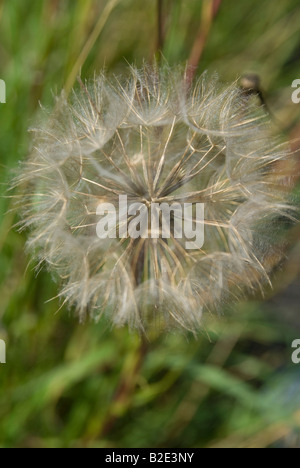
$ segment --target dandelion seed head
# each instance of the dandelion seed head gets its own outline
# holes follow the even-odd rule
[[[146,331],[148,327],[178,327],[193,331],[201,328],[203,311],[219,309],[225,303],[248,292],[256,291],[269,281],[272,267],[283,255],[274,235],[279,220],[290,217],[289,192],[284,172],[278,170],[278,164],[288,160],[290,156],[285,146],[278,143],[271,130],[271,126],[263,111],[254,107],[235,84],[222,88],[216,76],[202,75],[192,89],[186,89],[183,73],[165,68],[161,70],[145,67],[141,71],[131,67],[126,80],[117,77],[109,78],[104,74],[87,83],[82,83],[69,99],[62,95],[56,99],[55,109],[42,125],[32,130],[33,138],[31,154],[23,165],[16,183],[23,187],[21,203],[22,213],[21,228],[29,228],[28,248],[38,260],[39,267],[44,264],[61,279],[60,297],[78,312],[81,319],[88,315],[98,319],[104,314],[117,326],[127,325]],[[100,239],[97,235],[97,208],[101,202],[116,204],[121,195],[126,195],[131,203],[143,203],[148,207],[152,202],[205,205],[205,241],[203,247],[187,250],[185,246],[186,238],[164,237]]]

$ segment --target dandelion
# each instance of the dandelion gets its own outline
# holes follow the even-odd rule
[[[183,72],[145,68],[141,70],[131,68],[126,81],[116,77],[110,79],[104,74],[88,83],[82,83],[69,100],[63,95],[57,98],[54,111],[39,128],[33,128],[33,142],[30,157],[22,167],[17,183],[23,186],[21,228],[29,228],[28,248],[38,260],[38,268],[44,264],[61,279],[62,287],[59,296],[77,311],[81,319],[88,315],[98,320],[104,314],[117,326],[127,325],[146,331],[150,326],[169,327],[177,326],[193,331],[199,329],[204,311],[219,309],[229,300],[261,288],[269,282],[272,268],[281,258],[282,253],[277,244],[276,234],[280,220],[290,217],[288,180],[281,169],[290,157],[286,148],[275,141],[270,124],[262,109],[255,108],[236,83],[223,89],[216,78],[204,75],[187,91]],[[118,205],[120,198],[126,196],[130,204],[143,204],[147,211],[152,203],[204,206],[204,219],[199,221],[204,229],[204,245],[186,249],[187,236],[184,231],[181,238],[175,235],[173,212],[170,216],[172,228],[168,237],[159,223],[159,235],[151,236],[149,222],[143,236],[132,238],[118,219],[115,232],[123,232],[122,236],[100,238],[97,234],[100,204]],[[126,226],[135,216],[126,212]]]

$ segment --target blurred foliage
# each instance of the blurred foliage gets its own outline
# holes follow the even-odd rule
[[[28,128],[34,124],[40,103],[50,109],[54,94],[73,81],[80,69],[83,77],[88,77],[105,67],[111,71],[121,72],[126,61],[140,65],[144,59],[150,60],[157,49],[157,6],[155,0],[33,0],[29,3],[19,0],[0,0],[0,77],[7,83],[7,104],[0,104],[1,145],[0,150],[1,191],[0,210],[0,337],[7,342],[7,365],[0,365],[0,447],[300,447],[300,368],[291,363],[291,342],[300,336],[299,232],[293,232],[289,259],[278,273],[274,291],[268,291],[266,300],[256,299],[236,306],[219,317],[209,318],[199,338],[169,333],[148,344],[146,353],[140,338],[126,329],[111,330],[106,322],[81,324],[54,299],[58,290],[47,271],[36,276],[24,250],[26,235],[20,235],[12,229],[16,217],[10,210],[13,202],[6,196],[6,187],[19,160],[25,159],[28,146]],[[291,102],[291,82],[299,76],[300,46],[300,0],[254,0],[248,1],[224,0],[208,35],[198,70],[217,71],[225,81],[231,81],[249,71],[260,75],[267,104],[275,118],[278,130],[293,138],[300,137],[300,108]],[[164,0],[162,14],[165,38],[162,53],[171,64],[184,63],[188,58],[200,24],[204,0]],[[294,142],[295,151],[300,146]]]

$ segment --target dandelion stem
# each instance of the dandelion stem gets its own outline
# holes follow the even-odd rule
[[[110,433],[118,419],[123,416],[130,407],[138,379],[148,348],[148,344],[145,337],[141,336],[139,344],[132,355],[129,360],[126,360],[121,373],[121,376],[111,403],[106,416],[103,422],[99,436],[101,438],[105,437],[109,433]]]
[[[157,17],[158,27],[157,46],[157,51],[159,52],[163,50],[165,37],[165,30],[164,32],[165,26],[164,22],[165,24],[163,13],[163,0],[157,0]]]
[[[194,42],[190,56],[188,60],[188,69],[186,77],[186,81],[188,89],[192,83],[194,78],[200,61],[202,56],[215,18],[218,12],[221,5],[222,0],[205,0],[203,3],[200,25],[196,38]]]

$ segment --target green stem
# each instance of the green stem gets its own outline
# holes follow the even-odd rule
[[[91,34],[87,40],[68,78],[65,86],[65,90],[67,94],[70,92],[79,73],[81,68],[85,62],[91,50],[95,44],[103,29],[111,13],[119,2],[121,0],[112,0],[108,1],[93,30]]]
[[[147,351],[148,347],[145,337],[142,336],[139,345],[130,358],[125,363],[121,373],[120,379],[104,421],[103,421],[99,437],[102,438],[111,432],[117,420],[123,416],[127,412],[131,405],[133,396],[135,391],[139,376]]]

